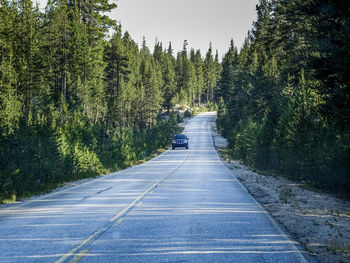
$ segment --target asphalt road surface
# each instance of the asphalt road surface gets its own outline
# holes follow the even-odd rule
[[[297,245],[250,195],[237,180],[234,174],[222,163],[213,146],[209,123],[214,117],[214,113],[205,113],[191,119],[186,126],[185,133],[190,137],[188,150],[181,148],[169,150],[146,163],[37,198],[25,202],[0,208],[0,262],[233,262],[308,262]]]

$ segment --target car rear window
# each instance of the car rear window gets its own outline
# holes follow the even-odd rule
[[[175,134],[174,139],[186,139],[186,136],[184,135],[176,135]]]

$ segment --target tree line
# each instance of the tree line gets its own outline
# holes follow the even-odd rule
[[[223,57],[221,79],[216,94],[220,98],[217,123],[224,135],[228,138],[231,154],[237,159],[261,171],[281,174],[291,179],[325,189],[350,194],[350,24],[350,1],[316,0],[260,0],[257,6],[257,19],[242,48],[239,52],[232,41],[229,50]]]
[[[221,68],[217,52],[214,54],[211,45],[203,58],[199,50],[187,50],[187,41],[184,41],[183,50],[174,55],[171,43],[166,47],[157,40],[152,54],[144,40],[140,48],[127,31],[123,33],[121,25],[105,15],[117,6],[105,0],[49,0],[45,10],[41,10],[29,0],[0,0],[0,200],[15,196],[24,196],[37,192],[46,191],[64,182],[104,173],[124,167],[168,145],[172,134],[178,131],[176,114],[172,113],[175,104],[193,106],[210,102],[214,100]],[[168,111],[169,118],[161,115]],[[114,33],[109,36],[111,28]]]

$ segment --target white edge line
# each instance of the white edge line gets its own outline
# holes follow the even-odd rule
[[[237,182],[241,189],[245,191],[251,199],[264,213],[268,219],[279,233],[282,235],[285,240],[292,241],[296,241],[287,237],[291,235],[288,232],[284,231],[276,221],[264,207],[248,192],[247,188],[243,186],[243,185],[238,179],[234,171],[229,168],[227,164],[223,161],[221,157],[217,152],[214,146],[213,136],[211,134],[212,146],[220,159],[223,165],[228,171],[230,176]],[[301,261],[299,262],[303,262],[307,263],[309,262],[304,256],[299,249],[295,245],[291,243],[290,246],[294,249],[300,252],[299,253],[298,255]],[[213,132],[210,126],[210,129],[211,133]]]

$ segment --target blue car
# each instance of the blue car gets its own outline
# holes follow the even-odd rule
[[[187,149],[189,148],[188,141],[188,137],[184,134],[177,134],[175,135],[174,136],[174,137],[172,141],[172,147],[173,151],[176,147],[185,147]]]

